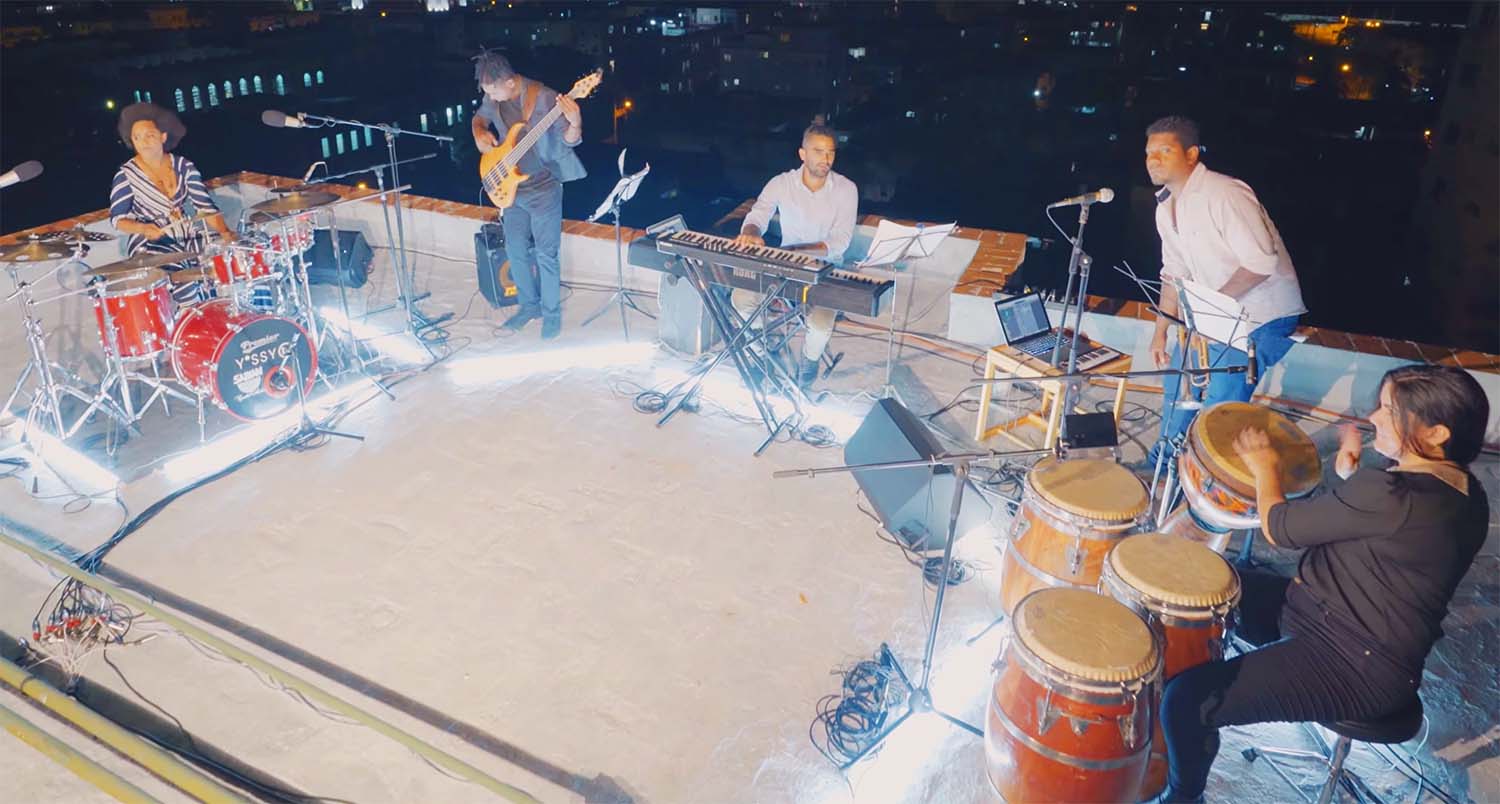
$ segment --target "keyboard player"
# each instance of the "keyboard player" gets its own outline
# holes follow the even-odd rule
[[[766,246],[763,236],[773,215],[780,214],[781,248],[809,253],[835,263],[841,261],[853,235],[857,211],[858,193],[856,184],[832,169],[836,154],[836,137],[832,129],[820,123],[814,123],[804,131],[798,153],[801,166],[777,175],[768,181],[745,220],[735,242],[744,245]],[[798,369],[798,382],[806,390],[816,378],[820,360],[832,334],[838,311],[808,306],[804,311],[806,327]],[[734,289],[731,300],[742,316],[749,315],[761,300],[754,291]]]

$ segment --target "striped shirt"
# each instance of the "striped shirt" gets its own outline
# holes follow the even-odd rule
[[[210,195],[196,166],[184,157],[174,154],[170,156],[177,184],[170,197],[165,196],[133,158],[125,162],[116,173],[110,190],[110,223],[116,225],[125,218],[166,228],[175,219],[190,219],[201,213],[218,213],[219,209]],[[183,242],[167,237],[148,242],[141,234],[132,234],[127,241],[127,254],[133,255],[142,251],[161,253],[182,250],[202,250],[202,233],[196,233]]]

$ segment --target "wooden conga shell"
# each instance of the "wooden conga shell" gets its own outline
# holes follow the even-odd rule
[[[1029,802],[1138,802],[1149,755],[1149,735],[1155,719],[1160,687],[1161,655],[1155,638],[1145,622],[1121,603],[1083,589],[1041,589],[1022,600],[1008,621],[1009,631],[999,659],[993,693],[988,705],[985,739],[988,777],[1001,797],[1010,804]]]
[[[1070,587],[1091,589],[1096,587],[1106,555],[1120,539],[1134,530],[1149,504],[1147,488],[1133,473],[1112,461],[1088,459],[1064,461],[1047,459],[1036,464],[1028,474],[1023,492],[1023,501],[1011,531],[1002,568],[1001,603],[1007,614],[1029,593],[1041,588]]]
[[[1153,533],[1132,536],[1122,541],[1110,555],[1103,570],[1099,589],[1141,615],[1158,636],[1164,655],[1164,681],[1199,664],[1222,659],[1224,635],[1240,597],[1240,584],[1236,571],[1218,552],[1200,543],[1169,534]],[[1150,762],[1142,790],[1143,799],[1157,795],[1167,784],[1167,758],[1159,718],[1153,732]]]

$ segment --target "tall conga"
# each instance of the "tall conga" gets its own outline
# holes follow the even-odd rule
[[[1007,636],[996,664],[995,682],[986,717],[985,741],[988,778],[1007,804],[1034,802],[1137,802],[1147,766],[1149,743],[1159,701],[1162,658],[1155,636],[1142,618],[1117,601],[1088,590],[1059,588],[1038,590],[1020,601],[1009,619]]]
[[[1158,635],[1164,654],[1164,681],[1196,665],[1224,658],[1224,635],[1240,597],[1240,583],[1234,568],[1219,553],[1201,544],[1172,535],[1152,533],[1133,536],[1123,540],[1107,558],[1099,589],[1141,615]],[[1167,780],[1166,750],[1158,723],[1153,735],[1150,763],[1141,797],[1153,797],[1165,787]]]
[[[1287,418],[1266,407],[1242,402],[1225,402],[1202,411],[1191,424],[1185,446],[1179,456],[1179,473],[1181,485],[1194,519],[1208,530],[1224,532],[1259,527],[1254,478],[1233,448],[1234,439],[1246,428],[1255,427],[1267,433],[1271,447],[1278,455],[1283,491],[1288,499],[1304,496],[1313,491],[1321,481],[1321,461],[1312,439]]]
[[[1003,564],[1000,594],[1005,613],[1009,613],[1029,593],[1040,588],[1069,586],[1093,590],[1097,585],[1105,556],[1120,539],[1137,530],[1148,512],[1149,503],[1146,485],[1127,469],[1111,461],[1094,459],[1059,461],[1048,458],[1036,464],[1026,476],[1021,507],[1009,533]]]

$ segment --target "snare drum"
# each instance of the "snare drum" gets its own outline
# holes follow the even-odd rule
[[[177,323],[171,342],[173,367],[179,379],[235,417],[247,420],[269,417],[290,408],[297,400],[295,377],[303,377],[303,394],[311,393],[318,363],[315,348],[300,325],[289,319],[246,311],[236,311],[229,299],[216,299],[187,309]]]
[[[1143,619],[1118,601],[1082,589],[1042,589],[1022,599],[1009,620],[1009,630],[996,664],[995,682],[986,717],[985,743],[988,778],[1006,802],[1139,802],[1160,693],[1162,658],[1156,638]]]
[[[1127,469],[1111,461],[1095,459],[1060,461],[1048,458],[1035,465],[1026,478],[1021,505],[1009,533],[1003,565],[1000,593],[1003,608],[1007,614],[1029,593],[1039,588],[1065,586],[1092,589],[1097,585],[1104,558],[1118,540],[1135,531],[1148,513],[1149,501],[1146,485]]]
[[[1163,533],[1135,535],[1122,541],[1107,557],[1099,589],[1141,615],[1157,634],[1164,654],[1164,682],[1192,666],[1223,659],[1224,636],[1240,597],[1240,583],[1234,568],[1218,553],[1201,544]],[[1159,727],[1153,737],[1151,757],[1141,798],[1156,796],[1167,784],[1167,753]]]
[[[1260,516],[1256,509],[1254,478],[1234,450],[1233,441],[1245,428],[1254,427],[1267,433],[1271,446],[1279,456],[1283,492],[1288,499],[1304,496],[1315,490],[1321,478],[1321,461],[1313,441],[1287,418],[1265,407],[1241,402],[1225,402],[1206,409],[1194,419],[1179,458],[1180,484],[1196,519],[1208,528],[1223,531],[1260,528]]]
[[[167,347],[172,336],[176,305],[171,293],[171,286],[166,274],[161,270],[147,269],[136,275],[100,285],[94,294],[95,315],[102,343],[107,351],[111,349],[111,333],[114,341],[113,348],[121,358],[137,358],[155,355]]]

